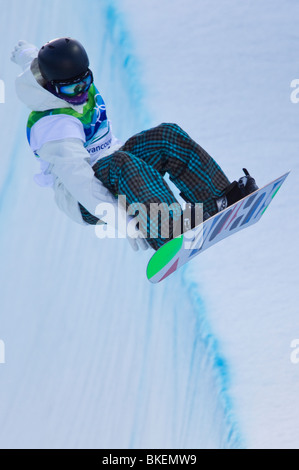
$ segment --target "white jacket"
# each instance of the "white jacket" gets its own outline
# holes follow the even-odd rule
[[[61,127],[61,115],[42,117],[32,128],[32,150],[37,152],[42,161],[48,163],[43,174],[46,178],[43,185],[52,185],[55,193],[55,200],[59,208],[75,221],[82,224],[86,224],[81,217],[78,201],[94,216],[97,205],[102,202],[110,202],[117,208],[117,200],[94,175],[90,155],[84,146],[85,137],[82,132],[82,126],[79,120],[71,116],[65,117],[67,121]],[[22,50],[22,60],[13,60],[23,67],[23,72],[16,78],[16,91],[19,99],[34,111],[46,111],[50,109],[65,108],[72,108],[82,114],[83,106],[74,106],[61,99],[57,98],[42,86],[42,78],[39,72],[37,62],[37,49],[33,46]],[[114,138],[112,144],[109,149],[101,153],[100,158],[112,153],[120,147],[121,143]]]

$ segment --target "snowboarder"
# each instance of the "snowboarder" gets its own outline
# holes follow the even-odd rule
[[[79,41],[69,38],[59,38],[48,42],[40,49],[24,41],[19,41],[12,54],[11,60],[22,67],[22,73],[16,79],[16,89],[19,97],[32,111],[27,122],[27,136],[31,148],[41,164],[41,173],[35,176],[35,181],[42,186],[52,186],[55,193],[55,200],[59,208],[75,221],[82,224],[97,224],[96,208],[100,202],[108,202],[116,206],[119,195],[126,195],[126,204],[140,203],[147,213],[141,214],[139,225],[139,235],[129,236],[129,241],[135,250],[148,248],[148,244],[156,250],[173,236],[175,224],[183,225],[182,209],[171,212],[169,239],[161,236],[161,219],[157,223],[155,237],[149,237],[150,217],[149,207],[153,202],[179,206],[177,200],[163,177],[167,172],[172,182],[178,187],[184,199],[193,206],[198,202],[203,203],[204,218],[208,218],[257,189],[255,181],[248,173],[237,181],[231,183],[214,159],[183,130],[177,124],[165,123],[133,136],[123,144],[113,135],[110,122],[107,118],[105,103],[94,83],[87,53]],[[192,217],[191,225],[196,224]]]

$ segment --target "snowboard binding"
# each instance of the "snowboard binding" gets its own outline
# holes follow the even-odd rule
[[[231,205],[242,199],[250,194],[255,191],[259,189],[254,178],[251,176],[246,168],[243,169],[245,176],[242,177],[237,181],[232,182],[228,187],[224,195],[216,200],[216,204],[217,206],[218,212],[222,211]]]
[[[246,168],[242,168],[245,176],[240,177],[238,181],[233,181],[226,189],[225,194],[216,200],[217,212],[220,212],[226,209],[226,208],[247,196],[253,192],[259,189],[254,178],[251,176]],[[198,222],[192,212],[192,216],[191,220],[189,224],[189,229],[191,229],[198,225]],[[191,210],[194,211],[194,204],[190,203],[183,193],[180,193],[180,196],[189,204],[191,204]],[[205,221],[211,217],[211,214],[206,211],[203,214],[203,221]]]

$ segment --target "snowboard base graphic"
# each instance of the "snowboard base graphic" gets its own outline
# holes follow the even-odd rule
[[[193,229],[169,241],[158,250],[154,254],[149,261],[147,268],[147,278],[153,283],[157,283],[163,280],[193,258],[213,245],[239,231],[259,221],[262,216],[287,177],[289,172],[252,193],[241,200],[230,206],[223,211],[218,213]]]

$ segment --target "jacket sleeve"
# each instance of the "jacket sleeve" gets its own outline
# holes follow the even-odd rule
[[[66,188],[67,192],[60,191],[61,195],[70,193],[74,201],[79,202],[93,215],[95,215],[96,208],[101,202],[112,203],[117,210],[117,200],[103,184],[95,177],[94,172],[88,161],[89,155],[80,139],[71,138],[46,142],[38,151],[40,158],[51,164],[51,173],[58,179],[59,183],[55,182],[58,188],[61,184]],[[56,202],[63,211],[63,203],[58,203],[56,194]]]

